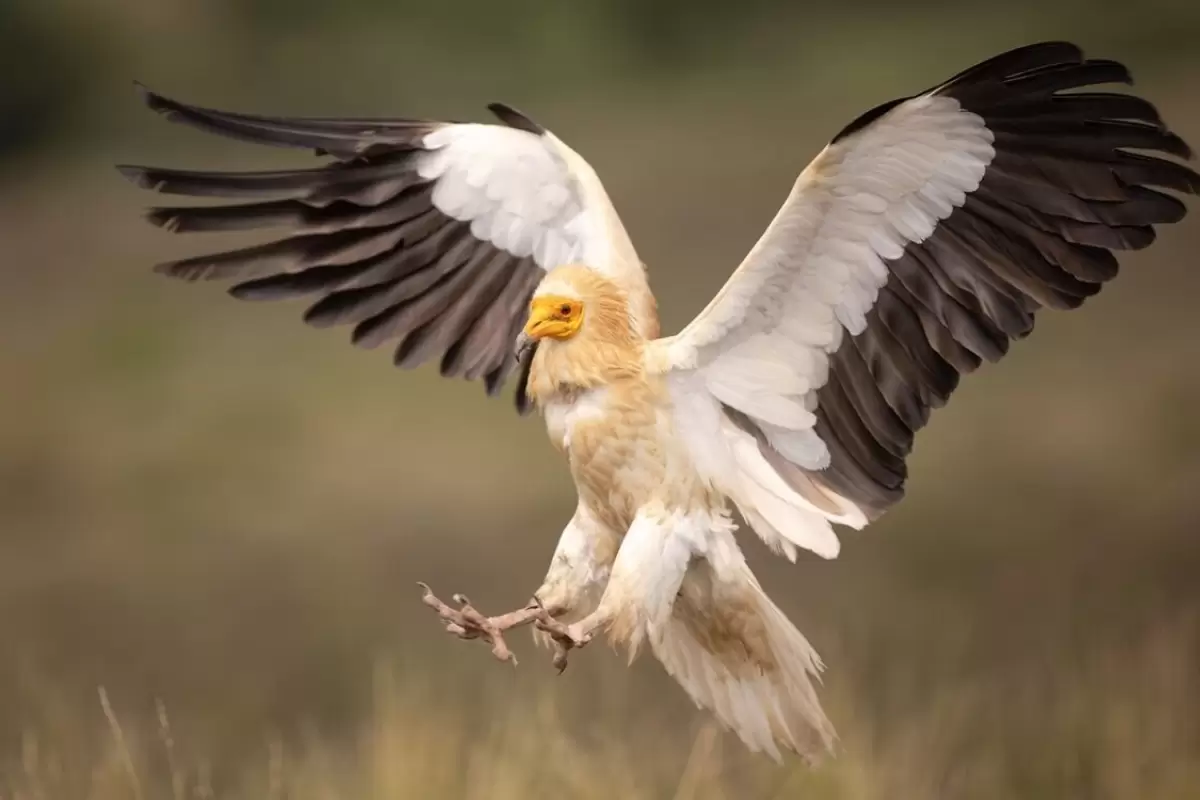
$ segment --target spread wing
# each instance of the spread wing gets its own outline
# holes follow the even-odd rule
[[[271,117],[217,111],[184,104],[143,90],[148,106],[172,120],[224,136],[261,144],[310,149],[331,160],[316,168],[262,172],[209,172],[125,166],[119,170],[141,187],[165,193],[236,200],[231,204],[151,208],[149,221],[175,232],[212,232],[278,229],[277,237],[263,244],[161,264],[156,270],[184,280],[233,280],[232,295],[245,299],[315,298],[304,318],[314,326],[353,324],[353,342],[369,348],[394,340],[396,365],[410,367],[437,358],[443,375],[484,380],[489,394],[497,392],[516,367],[513,344],[526,316],[531,295],[546,270],[563,263],[583,263],[603,271],[627,291],[634,313],[648,336],[658,335],[654,306],[640,261],[598,178],[585,160],[540,126],[505,105],[490,106],[505,125],[458,123],[403,119],[335,119]],[[522,374],[517,395],[518,407],[528,411]]]
[[[1188,158],[1190,150],[1162,121],[1152,104],[1124,93],[1069,90],[1131,80],[1127,68],[1113,61],[1085,59],[1077,46],[1046,42],[994,57],[921,94],[884,104],[850,124],[806,167],[775,219],[715,299],[677,336],[657,341],[660,366],[669,373],[680,420],[704,469],[730,496],[768,542],[791,554],[797,544],[831,557],[839,547],[828,521],[861,526],[901,499],[914,435],[953,392],[961,376],[1003,356],[1013,341],[1030,333],[1040,308],[1076,308],[1118,273],[1114,250],[1142,249],[1154,241],[1154,225],[1180,221],[1186,207],[1163,189],[1189,194],[1200,192],[1200,174],[1157,153]]]

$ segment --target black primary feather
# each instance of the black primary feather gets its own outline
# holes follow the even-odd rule
[[[226,205],[158,207],[147,211],[147,220],[172,232],[222,232],[276,229],[278,237],[257,245],[160,264],[156,271],[185,280],[233,280],[231,295],[246,300],[268,300],[313,297],[304,320],[317,327],[352,323],[354,343],[370,348],[395,340],[394,362],[408,368],[433,360],[440,361],[443,374],[483,380],[489,393],[496,393],[516,366],[512,345],[542,270],[530,257],[519,257],[472,236],[470,224],[448,217],[433,204],[433,185],[417,170],[425,137],[448,123],[414,119],[291,118],[220,111],[173,100],[138,86],[146,105],[168,119],[217,135],[263,145],[308,149],[334,160],[314,168],[252,172],[221,172],[120,166],[120,173],[140,187],[163,193],[240,200]],[[513,108],[495,103],[490,108],[504,124],[540,135],[546,130]],[[516,401],[523,414],[530,406],[522,385]]]
[[[956,99],[965,111],[979,116],[993,133],[995,153],[978,188],[919,244],[909,244],[901,256],[887,263],[889,276],[860,334],[846,337],[831,358],[829,383],[818,391],[816,431],[831,450],[831,466],[817,473],[829,486],[875,516],[901,498],[907,470],[904,458],[932,409],[945,403],[962,375],[1004,356],[1011,341],[1029,335],[1040,308],[1076,308],[1118,273],[1114,251],[1145,248],[1155,239],[1155,225],[1178,222],[1187,211],[1182,201],[1160,190],[1200,194],[1200,174],[1162,155],[1190,158],[1192,149],[1166,126],[1152,103],[1129,94],[1084,89],[1100,84],[1133,82],[1127,67],[1115,61],[1086,58],[1077,46],[1062,41],[1017,48],[971,67],[927,92]],[[842,142],[873,125],[888,125],[888,114],[911,97],[886,102],[858,117],[832,140]]]

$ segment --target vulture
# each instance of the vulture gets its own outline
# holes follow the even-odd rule
[[[217,111],[142,91],[149,108],[176,122],[246,142],[311,150],[325,161],[305,170],[220,172],[125,166],[119,170],[140,187],[163,193],[226,200],[221,204],[154,207],[148,220],[174,232],[275,231],[261,244],[160,264],[158,272],[188,281],[224,281],[237,299],[308,299],[304,320],[317,327],[348,325],[355,345],[390,345],[398,367],[436,361],[443,375],[482,381],[492,395],[514,378],[517,409],[539,411],[575,482],[579,502],[557,545],[544,581],[527,605],[506,614],[485,617],[460,594],[447,604],[425,587],[423,596],[452,634],[486,640],[500,659],[512,659],[503,633],[530,624],[564,668],[567,654],[601,634],[633,651],[644,644],[685,691],[751,748],[779,759],[786,750],[812,761],[836,748],[836,736],[815,691],[821,660],[748,569],[736,536],[735,514],[775,552],[794,560],[800,548],[832,560],[840,549],[834,525],[862,528],[902,499],[913,438],[968,373],[1005,355],[1013,341],[1029,334],[1041,309],[1075,309],[1118,274],[1117,252],[1150,246],[1158,225],[1179,222],[1186,213],[1179,196],[1200,193],[1200,175],[1182,163],[1191,152],[1146,99],[1097,86],[1131,83],[1130,71],[1117,61],[1089,58],[1075,44],[1047,41],[996,55],[924,91],[877,105],[843,128],[800,174],[776,216],[707,307],[677,334],[662,336],[645,267],[593,168],[551,131],[511,107],[493,103],[494,124],[410,119],[295,118]]]

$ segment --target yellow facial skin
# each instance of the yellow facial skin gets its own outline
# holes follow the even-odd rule
[[[578,331],[582,323],[583,311],[582,303],[576,299],[552,295],[545,295],[534,298],[531,303],[530,316],[524,330],[525,334],[532,339],[551,338],[561,340],[568,339]]]

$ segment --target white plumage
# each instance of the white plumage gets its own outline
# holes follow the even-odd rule
[[[517,256],[533,255],[543,269],[584,259],[589,247],[594,251],[598,245],[586,241],[577,219],[585,213],[582,197],[563,161],[544,138],[503,126],[468,123],[449,125],[426,135],[421,143],[429,151],[421,155],[415,170],[424,179],[434,183],[433,204],[445,214],[471,224],[473,234]]]

